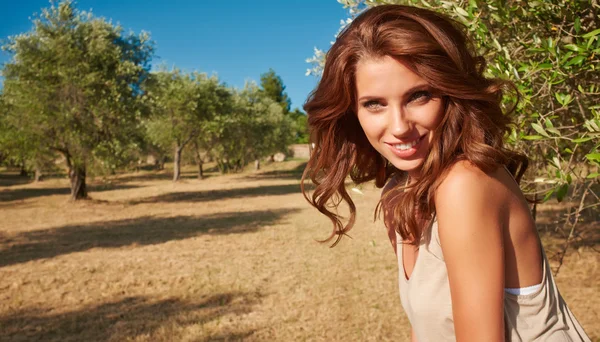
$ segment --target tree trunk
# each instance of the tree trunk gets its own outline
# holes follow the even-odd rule
[[[34,181],[37,182],[41,181],[43,176],[43,174],[40,167],[36,166],[35,168],[35,172]]]
[[[20,167],[20,176],[27,176],[28,174],[24,163],[22,163]]]
[[[84,166],[74,166],[69,169],[69,174],[71,189],[71,200],[76,200],[85,199],[89,196],[87,195],[86,182],[86,170]]]
[[[183,149],[182,146],[178,146],[175,148],[174,159],[174,168],[173,181],[175,182],[179,180],[180,178],[180,169],[182,149]]]
[[[200,180],[204,179],[203,170],[203,161],[200,154],[199,148],[197,142],[194,142],[195,153],[196,159],[198,166],[198,179]]]
[[[255,171],[261,170],[260,169],[260,160],[258,157],[255,161]]]
[[[271,154],[269,157],[269,162],[274,162],[274,154]]]
[[[203,164],[201,160],[198,164],[198,178],[199,180],[203,180],[204,179],[203,170]]]

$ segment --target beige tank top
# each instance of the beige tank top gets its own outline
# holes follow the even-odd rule
[[[454,329],[451,298],[448,277],[439,238],[437,221],[435,221],[426,229],[420,242],[418,255],[410,279],[406,280],[402,257],[402,245],[398,246],[397,251],[399,270],[399,286],[401,302],[419,342],[456,341]],[[562,298],[555,284],[544,249],[540,243],[542,254],[542,279],[541,286],[534,293],[525,295],[504,294],[504,313],[506,341],[545,341],[549,342],[586,341],[590,340]],[[397,242],[402,238],[396,233]]]

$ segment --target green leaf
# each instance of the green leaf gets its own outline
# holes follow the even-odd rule
[[[593,43],[596,38],[597,40],[596,36],[591,36],[593,37],[590,37],[586,45],[587,48],[589,49]]]
[[[466,16],[464,17],[469,17],[469,13],[462,8],[457,6],[456,8],[455,6],[455,11],[461,15]]]
[[[567,44],[563,47],[565,48],[572,51],[578,52],[582,50],[580,47],[574,44]]]
[[[593,139],[595,137],[591,137],[587,136],[589,137],[584,137],[573,139],[572,142],[577,143],[582,143]]]
[[[547,193],[546,194],[543,199],[542,202],[545,202],[549,200],[553,194],[554,193],[554,189],[551,190]]]
[[[568,191],[569,185],[567,184],[562,184],[556,192],[556,197],[559,202],[561,202],[564,198]]]
[[[581,22],[579,17],[576,17],[575,19],[574,26],[575,32],[578,34],[581,28]]]
[[[546,132],[542,126],[536,123],[532,123],[531,125],[533,129],[537,131],[537,132],[543,136],[548,137],[550,137],[548,133]]]
[[[600,162],[600,153],[593,153],[585,155],[586,158],[591,161]]]
[[[525,140],[539,140],[544,139],[544,137],[539,135],[528,135],[521,137]]]
[[[585,178],[590,179],[596,178],[600,176],[600,173],[599,173],[595,172],[597,173],[592,173],[590,174]]]
[[[569,65],[579,64],[586,59],[586,57],[581,55],[579,55],[574,57],[564,66],[571,66]]]
[[[543,70],[552,69],[553,67],[554,66],[550,63],[543,63],[538,66],[538,67]]]
[[[596,30],[589,32],[581,36],[584,38],[587,38],[596,36],[600,34],[600,29],[596,29]]]

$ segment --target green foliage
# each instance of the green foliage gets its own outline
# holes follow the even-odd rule
[[[86,170],[91,166],[114,170],[124,163],[136,143],[134,137],[139,136],[138,130],[141,117],[145,114],[147,97],[144,93],[143,83],[148,74],[149,62],[153,52],[153,46],[147,34],[124,34],[121,28],[88,13],[77,10],[72,1],[64,1],[42,11],[41,15],[33,21],[34,25],[32,31],[11,37],[3,48],[13,54],[12,60],[5,65],[3,70],[5,102],[10,106],[6,121],[23,136],[34,141],[33,147],[23,146],[23,150],[37,149],[33,154],[49,150],[62,153],[70,169]]]
[[[218,116],[208,125],[202,146],[210,147],[209,151],[213,158],[218,164],[222,172],[239,171],[250,161],[257,160],[275,153],[287,151],[287,147],[292,141],[294,137],[294,122],[290,116],[285,114],[281,105],[265,95],[259,87],[252,83],[247,83],[243,90],[233,90],[231,106],[229,111]]]
[[[149,94],[152,104],[152,116],[146,123],[147,132],[150,143],[160,151],[162,155],[166,155],[170,149],[174,149],[175,172],[174,181],[179,178],[180,159],[182,151],[190,142],[199,140],[203,141],[201,137],[209,127],[209,122],[225,111],[230,101],[230,92],[225,86],[221,84],[216,76],[209,77],[205,74],[195,72],[190,74],[185,74],[176,68],[171,71],[164,69],[152,74],[149,80]]]
[[[33,20],[34,26],[31,31],[9,38],[2,48],[14,56],[3,68],[4,83],[0,97],[0,162],[38,170],[52,166],[59,155],[63,156],[69,170],[73,199],[87,197],[85,180],[87,173],[113,173],[117,168],[136,164],[149,153],[153,155],[162,163],[167,155],[173,153],[176,170],[173,179],[178,180],[183,149],[191,144],[195,147],[194,158],[201,165],[206,155],[217,161],[224,171],[241,169],[249,162],[287,149],[287,145],[303,134],[301,111],[290,112],[290,101],[281,78],[271,70],[261,76],[261,88],[249,83],[243,90],[229,89],[216,77],[196,72],[185,73],[177,69],[169,70],[163,68],[153,73],[149,72],[154,47],[147,34],[124,34],[121,27],[76,9],[73,1],[64,0],[49,7]]]
[[[295,127],[296,133],[294,142],[298,144],[309,144],[309,135],[308,128],[307,115],[303,112],[297,108],[290,113],[290,115],[293,119],[295,123]]]
[[[293,127],[295,131],[293,134],[295,136],[294,143],[308,143],[308,131],[306,115],[296,107],[293,111],[290,111],[291,101],[285,91],[285,86],[281,77],[277,75],[273,69],[269,69],[269,71],[261,75],[261,92],[267,97],[281,105],[284,114],[289,116],[294,123]]]
[[[260,84],[262,91],[265,95],[281,105],[283,110],[286,114],[290,111],[291,101],[285,91],[285,86],[281,77],[277,75],[273,69],[269,69],[269,71],[261,75],[260,80]]]
[[[559,201],[566,197],[575,180],[582,184],[598,177],[600,136],[600,106],[597,101],[600,94],[600,76],[598,69],[600,58],[600,20],[597,3],[591,0],[573,1],[548,0],[544,1],[469,0],[453,1],[431,0],[338,0],[349,10],[351,18],[345,23],[351,22],[352,18],[366,8],[382,4],[399,4],[420,6],[442,12],[463,23],[474,41],[477,52],[488,60],[487,75],[511,80],[517,85],[521,98],[515,114],[516,125],[507,139],[514,149],[525,152],[533,163],[535,183],[542,187],[548,198],[554,194]],[[323,61],[316,56],[309,61],[315,65],[311,72],[319,74]],[[516,94],[506,94],[503,105],[510,106],[516,101]],[[572,190],[571,195],[577,197],[577,192]]]

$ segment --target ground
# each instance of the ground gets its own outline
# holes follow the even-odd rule
[[[69,202],[68,179],[52,178],[38,184],[29,184],[7,171],[0,175],[0,341],[234,341],[407,341],[410,327],[399,302],[396,260],[381,221],[373,222],[373,213],[380,191],[370,184],[361,187],[362,194],[351,192],[358,208],[358,221],[348,237],[333,249],[316,241],[330,235],[330,222],[306,203],[299,189],[299,178],[304,165],[301,160],[270,164],[262,171],[223,176],[211,171],[205,180],[194,179],[192,166],[186,168],[181,182],[172,184],[169,172],[141,171],[90,181],[90,201]],[[567,255],[565,264],[556,278],[563,297],[592,339],[600,341],[600,299],[599,254],[595,243],[577,244]],[[554,221],[552,204],[539,210],[540,228],[549,257],[559,248],[556,237],[551,234]]]

